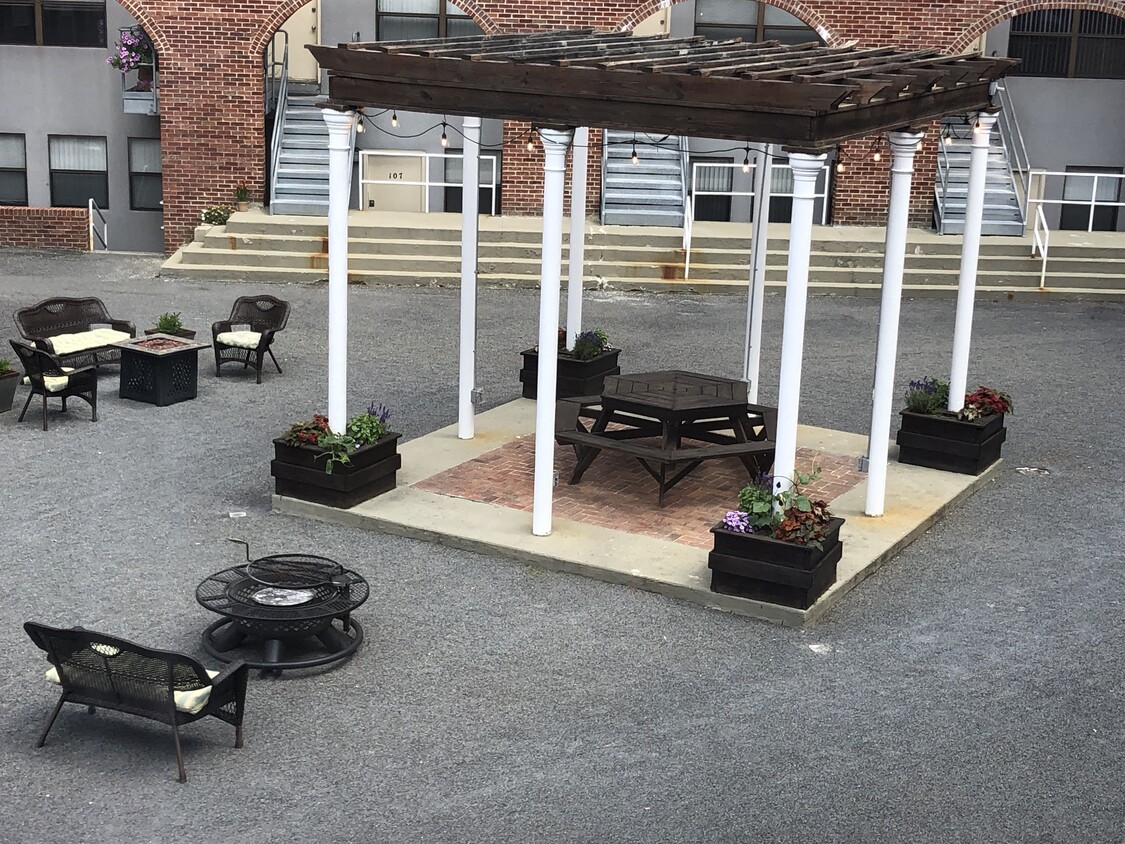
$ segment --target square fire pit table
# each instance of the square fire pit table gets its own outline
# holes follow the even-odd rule
[[[209,345],[162,333],[115,343],[121,350],[119,397],[165,406],[195,398],[197,394],[198,370],[198,352]]]

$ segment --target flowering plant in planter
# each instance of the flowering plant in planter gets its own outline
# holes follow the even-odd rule
[[[1007,394],[983,385],[965,395],[962,409],[955,413],[948,410],[949,382],[927,376],[910,382],[905,396],[906,407],[902,414],[902,424],[896,438],[899,448],[899,462],[967,474],[980,474],[1000,458],[1001,447],[1006,438],[1004,415],[1012,412],[1012,400]]]
[[[311,420],[296,421],[281,438],[285,444],[295,446],[312,445],[324,452],[316,457],[326,459],[325,474],[332,474],[336,464],[349,465],[351,452],[363,446],[373,444],[386,436],[389,431],[387,424],[391,412],[385,406],[372,403],[366,412],[355,416],[348,420],[345,433],[337,434],[329,429],[327,415],[314,414]]]
[[[1013,404],[1009,395],[984,386],[979,386],[973,392],[966,394],[964,407],[958,414],[959,418],[969,421],[997,414],[1011,414],[1013,410]]]
[[[921,379],[910,381],[905,398],[907,412],[929,415],[948,414],[949,382],[925,376]],[[976,390],[965,395],[963,408],[955,415],[959,420],[972,421],[993,415],[1013,412],[1013,404],[1009,395],[986,386],[978,386]]]
[[[205,207],[201,213],[201,221],[206,224],[213,225],[225,225],[228,221],[234,211],[229,205],[213,205]]]
[[[139,26],[121,32],[120,39],[115,45],[115,52],[105,60],[108,64],[123,73],[134,70],[141,66],[154,64],[154,55],[152,45],[144,31]]]
[[[740,509],[726,513],[722,523],[727,530],[764,535],[785,542],[821,549],[833,517],[825,501],[811,499],[800,487],[819,478],[820,468],[808,475],[796,472],[796,481],[790,488],[777,492],[773,491],[774,477],[762,474],[739,492]]]
[[[570,351],[571,356],[578,360],[586,361],[594,359],[608,351],[610,347],[607,334],[601,329],[588,330],[577,335],[573,347]]]
[[[558,328],[558,361],[556,395],[561,398],[596,394],[601,392],[606,375],[618,375],[620,371],[617,360],[620,350],[611,346],[606,332],[600,329],[587,330],[577,335],[572,348],[566,348],[568,334],[564,328]],[[537,397],[538,346],[522,352],[523,364],[519,377],[523,386],[522,397],[533,399]]]

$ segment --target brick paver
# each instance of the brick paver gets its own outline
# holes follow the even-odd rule
[[[556,447],[555,465],[559,475],[552,511],[558,517],[703,548],[711,547],[710,529],[730,509],[736,506],[738,492],[748,481],[748,472],[736,458],[708,460],[666,494],[666,507],[658,507],[656,483],[632,456],[603,451],[576,486],[567,484],[576,461],[572,447]],[[528,435],[413,485],[419,489],[530,512],[533,502],[534,436]],[[854,468],[855,458],[802,448],[797,453],[797,470],[809,474],[816,465],[822,469],[819,481],[806,487],[810,495],[830,502],[857,485],[864,477]]]

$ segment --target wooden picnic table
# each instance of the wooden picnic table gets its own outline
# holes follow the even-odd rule
[[[603,395],[560,400],[556,441],[574,446],[578,461],[569,483],[576,484],[603,449],[634,456],[659,485],[659,504],[663,506],[666,492],[708,458],[737,457],[752,475],[767,470],[773,461],[774,445],[772,438],[775,409],[748,404],[746,386],[742,381],[676,370],[666,371],[606,377]],[[581,425],[581,413],[598,404],[601,408],[589,430]],[[684,439],[711,444],[706,446],[684,445]],[[658,444],[636,442],[643,439],[659,439]]]

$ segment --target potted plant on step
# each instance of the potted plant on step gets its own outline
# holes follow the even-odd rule
[[[244,181],[238,184],[235,189],[236,199],[236,210],[240,212],[244,212],[249,210],[250,191]]]
[[[194,339],[197,331],[184,328],[180,312],[165,312],[158,317],[155,328],[143,330],[146,335],[151,335],[159,333],[181,337],[187,339]]]
[[[329,430],[327,417],[317,413],[310,421],[295,422],[285,434],[274,440],[275,456],[271,463],[271,473],[275,479],[275,494],[345,509],[395,488],[397,470],[401,465],[401,458],[397,451],[397,442],[401,435],[388,429],[390,411],[382,405],[371,404],[366,411],[349,419],[344,433],[338,434]]]
[[[983,386],[966,395],[962,410],[956,413],[948,412],[949,383],[938,379],[926,377],[909,383],[906,395],[906,409],[901,412],[902,422],[896,440],[899,446],[899,462],[965,474],[979,475],[1000,458],[1001,447],[1006,438],[1004,415],[1012,412],[1012,399],[1005,393]]]
[[[618,362],[619,349],[611,347],[606,333],[599,329],[582,332],[577,337],[572,349],[566,348],[566,333],[560,327],[558,337],[558,360],[556,394],[558,398],[600,395],[607,375],[615,375],[621,372]],[[538,361],[538,346],[522,352],[523,366],[518,376],[522,384],[522,397],[533,399],[537,398]]]
[[[820,476],[818,468],[810,476],[797,473],[796,482],[788,490],[773,492],[773,476],[761,475],[739,492],[739,510],[728,512],[722,521],[711,529],[715,544],[707,559],[712,572],[711,591],[804,609],[810,608],[835,580],[837,565],[843,553],[839,533],[845,520],[833,517],[824,500],[812,500],[801,488]]]
[[[19,372],[12,368],[10,361],[5,358],[0,358],[0,413],[7,412],[12,409],[16,388],[19,381]]]

